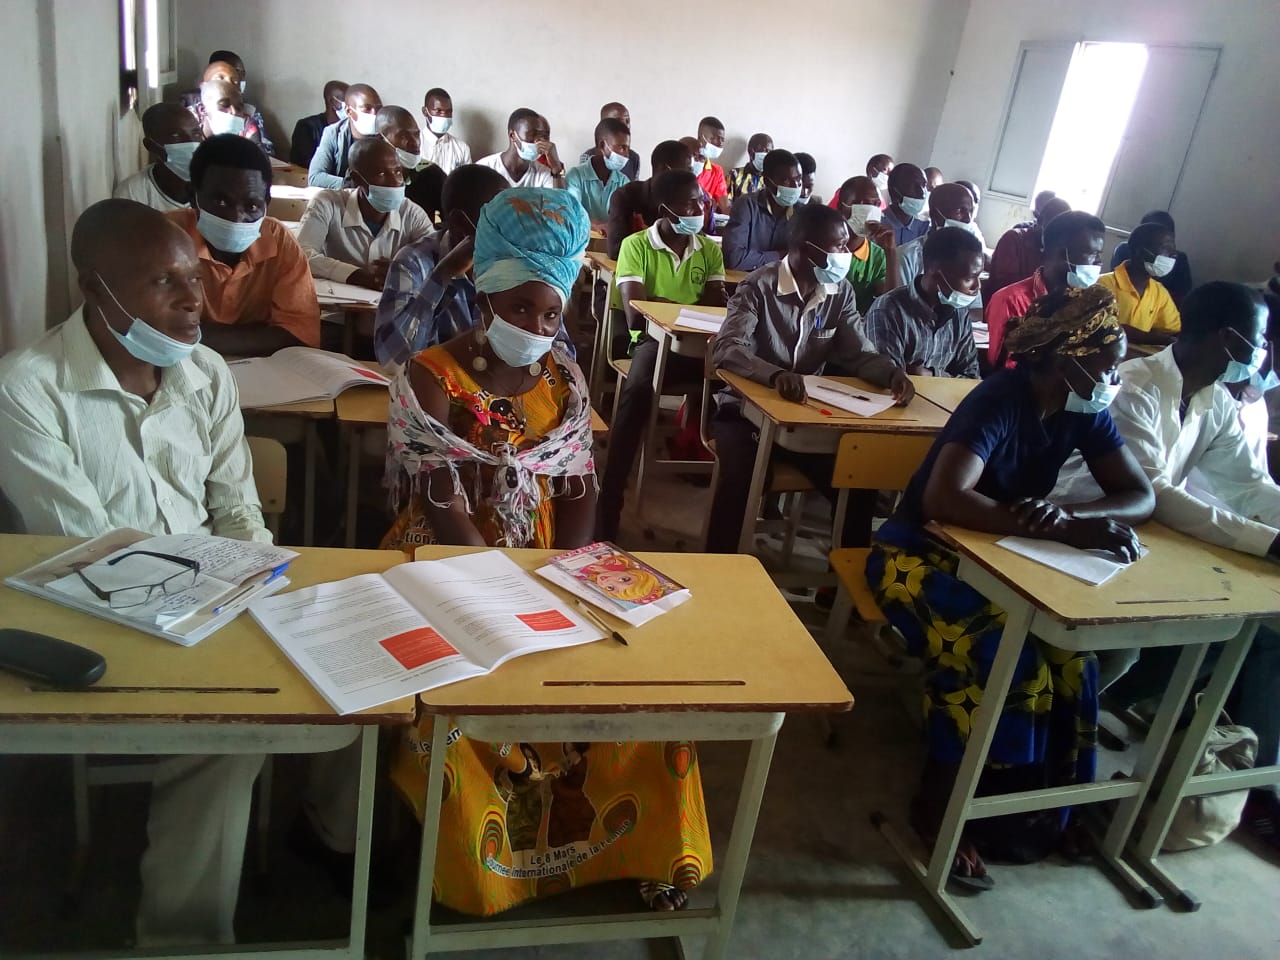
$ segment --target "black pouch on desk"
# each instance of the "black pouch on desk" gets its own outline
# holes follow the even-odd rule
[[[90,686],[103,676],[107,661],[99,654],[86,648],[52,637],[20,629],[0,629],[0,670],[5,670],[62,689],[79,689]]]

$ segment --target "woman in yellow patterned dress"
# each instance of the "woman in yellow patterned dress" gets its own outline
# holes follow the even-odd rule
[[[475,329],[417,355],[393,378],[389,425],[389,480],[409,498],[383,545],[410,551],[422,543],[570,549],[590,543],[597,501],[587,393],[580,370],[552,345],[588,239],[590,225],[580,204],[563,190],[512,189],[485,204],[477,224],[474,272],[482,319]],[[450,731],[433,893],[438,903],[470,915],[492,915],[538,897],[608,880],[637,879],[646,903],[658,910],[682,909],[687,891],[711,872],[712,857],[695,748],[691,742],[498,744],[473,741]],[[392,780],[420,818],[423,814],[433,721],[424,716],[393,759]]]

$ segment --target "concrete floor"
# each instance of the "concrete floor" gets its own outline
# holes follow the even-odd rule
[[[853,713],[837,718],[838,745],[827,748],[811,718],[791,718],[780,734],[730,952],[734,958],[909,958],[915,960],[947,956],[962,947],[868,821],[876,809],[902,822],[922,756],[919,734],[907,708],[912,680],[893,673],[857,629],[830,654],[857,698]],[[1277,914],[1278,863],[1239,834],[1214,848],[1168,856],[1165,862],[1204,900],[1199,913],[1135,909],[1099,870],[1052,859],[1032,866],[993,866],[997,889],[965,901],[987,938],[979,953],[1053,960],[1098,956],[1275,960],[1280,954],[1280,918]],[[128,947],[137,895],[137,857],[143,845],[147,787],[111,787],[95,790],[92,847],[81,892],[74,900],[63,895],[74,846],[67,760],[11,757],[0,762],[0,956],[17,951]],[[238,920],[241,939],[287,940],[342,935],[346,921],[344,901],[285,848],[284,835],[296,806],[300,767],[295,757],[277,761],[269,874],[260,879],[247,867]],[[402,882],[400,902],[371,916],[369,957],[400,958],[418,838],[384,794],[377,818],[377,856]],[[661,498],[667,530],[648,531],[630,515],[623,543],[636,549],[671,549],[678,538],[691,548],[708,494],[682,485]],[[705,788],[714,835],[722,843],[732,816],[745,745],[700,744]],[[666,944],[620,943],[454,954],[478,960],[605,960],[672,956]],[[632,890],[619,885],[572,894],[585,910],[632,901]],[[1105,773],[1123,766],[1130,752],[1103,755]],[[799,602],[796,613],[816,628],[820,620],[810,603]],[[698,957],[702,945],[689,942],[689,957]]]

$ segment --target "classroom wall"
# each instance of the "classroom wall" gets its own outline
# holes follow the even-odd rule
[[[1272,262],[1280,256],[1280,179],[1276,175],[1276,160],[1280,153],[1280,126],[1274,115],[1280,101],[1280,71],[1275,68],[1275,52],[1280,42],[1280,4],[1273,0],[1233,0],[1229,3],[1209,3],[1202,0],[1142,0],[1121,4],[1108,0],[1013,2],[1006,0],[972,0],[931,156],[949,179],[970,177],[985,188],[989,178],[1019,46],[1022,41],[1084,40],[1223,45],[1221,55],[1170,211],[1178,225],[1179,247],[1189,253],[1196,283],[1219,278],[1253,283],[1270,275]],[[1026,218],[1027,211],[994,197],[983,200],[978,221],[991,244],[1009,224]]]
[[[176,0],[181,85],[190,86],[213,49],[232,48],[247,61],[247,99],[261,107],[275,142],[285,144],[296,118],[320,110],[322,83],[332,78],[373,83],[386,103],[397,103],[417,112],[426,88],[444,85],[455,99],[455,132],[470,144],[475,159],[506,146],[506,119],[514,108],[527,105],[548,115],[561,158],[571,165],[589,144],[602,102],[618,99],[630,107],[635,145],[647,169],[649,151],[661,139],[695,134],[699,117],[714,113],[729,127],[725,165],[741,164],[747,136],[763,129],[781,146],[809,151],[818,160],[818,191],[827,197],[845,177],[864,171],[866,158],[877,151],[918,157],[932,142],[969,0],[896,0],[891,18],[877,0],[814,0],[792,10],[764,0],[707,0],[693,7],[684,0],[652,0],[640,6],[577,0],[548,3],[508,0],[456,3],[439,0],[369,0],[356,6],[344,0]]]

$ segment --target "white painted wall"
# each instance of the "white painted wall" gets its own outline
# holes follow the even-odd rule
[[[617,99],[630,107],[635,147],[645,161],[658,140],[694,134],[701,115],[715,114],[729,127],[725,165],[741,164],[747,136],[762,129],[780,146],[812,153],[818,161],[819,192],[827,196],[846,177],[863,172],[866,158],[877,151],[918,157],[932,142],[968,0],[896,0],[891,17],[877,0],[813,0],[791,10],[765,0],[654,0],[630,5],[584,0],[485,0],[457,3],[440,0],[221,0],[177,0],[179,75],[188,87],[213,49],[232,48],[247,61],[249,100],[260,107],[277,142],[286,142],[296,118],[319,111],[323,82],[333,78],[374,84],[385,101],[418,111],[426,88],[442,85],[454,96],[457,134],[470,143],[476,159],[505,146],[507,115],[525,105],[547,114],[562,158],[571,164],[590,143],[601,103]]]
[[[1275,110],[1280,101],[1280,73],[1275,64],[1275,52],[1280,46],[1280,3],[1275,0],[1235,0],[1213,3],[1202,0],[1075,0],[1069,3],[972,0],[931,157],[950,179],[968,177],[985,187],[990,173],[1019,45],[1022,41],[1113,41],[1223,45],[1219,62],[1170,212],[1178,225],[1178,245],[1189,253],[1196,283],[1216,278],[1255,282],[1270,275],[1272,262],[1280,255],[1280,185],[1276,163],[1280,153],[1280,127]],[[994,198],[984,199],[979,216],[981,228],[992,244],[1009,224],[1025,217],[1026,211]]]

